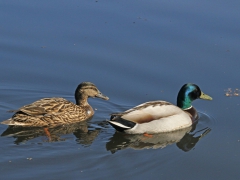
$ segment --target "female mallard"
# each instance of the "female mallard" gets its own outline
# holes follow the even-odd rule
[[[165,101],[153,101],[144,103],[126,111],[121,113],[113,113],[109,122],[116,130],[130,134],[141,134],[145,133],[149,134],[165,132],[169,132],[189,127],[198,119],[198,114],[194,107],[191,105],[192,101],[199,98],[201,99],[212,100],[212,98],[202,92],[198,86],[194,84],[190,83],[183,85],[178,94],[177,101],[177,106]]]
[[[67,123],[71,123],[85,120],[94,115],[94,111],[87,101],[88,97],[97,97],[106,100],[110,99],[101,93],[93,83],[89,82],[84,82],[79,84],[75,92],[75,96],[76,104],[73,103],[65,99],[61,98],[46,98],[36,101],[31,104],[24,106],[17,110],[15,114],[9,119],[0,123],[8,125],[27,126],[37,127],[50,126],[54,126]]]

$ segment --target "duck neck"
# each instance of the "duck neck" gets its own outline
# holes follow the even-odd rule
[[[192,100],[187,96],[178,96],[177,101],[177,106],[180,108],[184,110],[190,109],[192,106]]]
[[[191,116],[192,121],[194,122],[199,119],[198,113],[196,109],[195,108],[191,106],[190,108],[186,109],[184,109],[184,111],[189,113]]]
[[[75,96],[76,104],[80,106],[88,106],[89,105],[87,100],[88,98],[88,96],[84,94],[75,94]]]

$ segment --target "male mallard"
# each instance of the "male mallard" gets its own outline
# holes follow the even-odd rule
[[[50,126],[54,126],[67,123],[71,123],[85,120],[94,115],[94,111],[87,101],[88,97],[97,97],[106,100],[110,99],[101,93],[93,83],[89,82],[84,82],[79,84],[75,92],[75,96],[76,104],[73,103],[63,98],[44,98],[34,102],[31,104],[24,106],[17,110],[15,114],[9,119],[0,123],[8,125],[27,126],[37,127]]]
[[[191,105],[192,101],[199,98],[201,99],[212,100],[212,98],[202,92],[198,86],[194,84],[189,83],[184,85],[183,85],[178,94],[177,101],[177,106],[165,101],[153,101],[144,103],[137,106],[124,112],[120,113],[113,113],[109,122],[116,130],[130,134],[141,134],[145,133],[149,134],[165,132],[169,132],[186,128],[192,125],[194,121],[198,119],[198,114],[194,107]]]

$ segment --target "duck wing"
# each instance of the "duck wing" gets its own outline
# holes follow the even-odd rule
[[[74,104],[65,99],[61,98],[45,98],[34,102],[31,104],[22,107],[16,112],[22,112],[28,115],[33,116],[37,116],[51,114],[60,113],[65,111],[70,107],[68,106]]]
[[[2,124],[11,125],[32,126],[46,126],[52,123],[53,124],[57,124],[62,122],[63,120],[62,116],[65,117],[70,115],[65,113],[67,113],[73,111],[76,107],[76,105],[69,101],[65,99],[61,98],[45,98],[34,102],[31,104],[24,106],[17,110],[15,114],[9,119],[2,122],[0,123]]]
[[[178,107],[168,102],[164,101],[150,101],[152,102],[147,102],[139,105],[135,107],[124,112],[118,113],[113,113],[112,116],[111,120],[113,121],[119,119],[119,118],[130,121],[140,124],[149,122],[155,120],[159,120],[162,118],[170,117],[171,116],[182,113],[183,111]]]

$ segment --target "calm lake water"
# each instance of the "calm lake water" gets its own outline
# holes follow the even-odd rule
[[[74,102],[73,94],[78,84],[84,81],[90,81],[96,84],[102,93],[110,97],[109,101],[90,99],[90,103],[95,110],[95,115],[91,120],[82,123],[50,129],[50,133],[55,137],[50,143],[42,129],[33,128],[25,129],[9,129],[4,125],[0,125],[0,144],[0,179],[104,179],[108,178],[125,179],[240,179],[240,151],[240,96],[225,96],[226,90],[240,88],[240,52],[240,22],[240,1],[236,0],[222,1],[155,1],[107,1],[103,0],[61,1],[24,1],[2,0],[0,4],[0,56],[1,60],[0,71],[0,121],[6,120],[11,117],[12,113],[7,112],[44,97],[63,97]],[[147,101],[163,99],[175,104],[177,94],[181,86],[188,82],[197,83],[204,92],[212,96],[214,101],[197,100],[193,104],[200,113],[199,123],[194,128],[168,134],[159,135],[152,138],[148,138],[141,136],[129,136],[117,133],[106,121],[110,113],[122,111]]]

